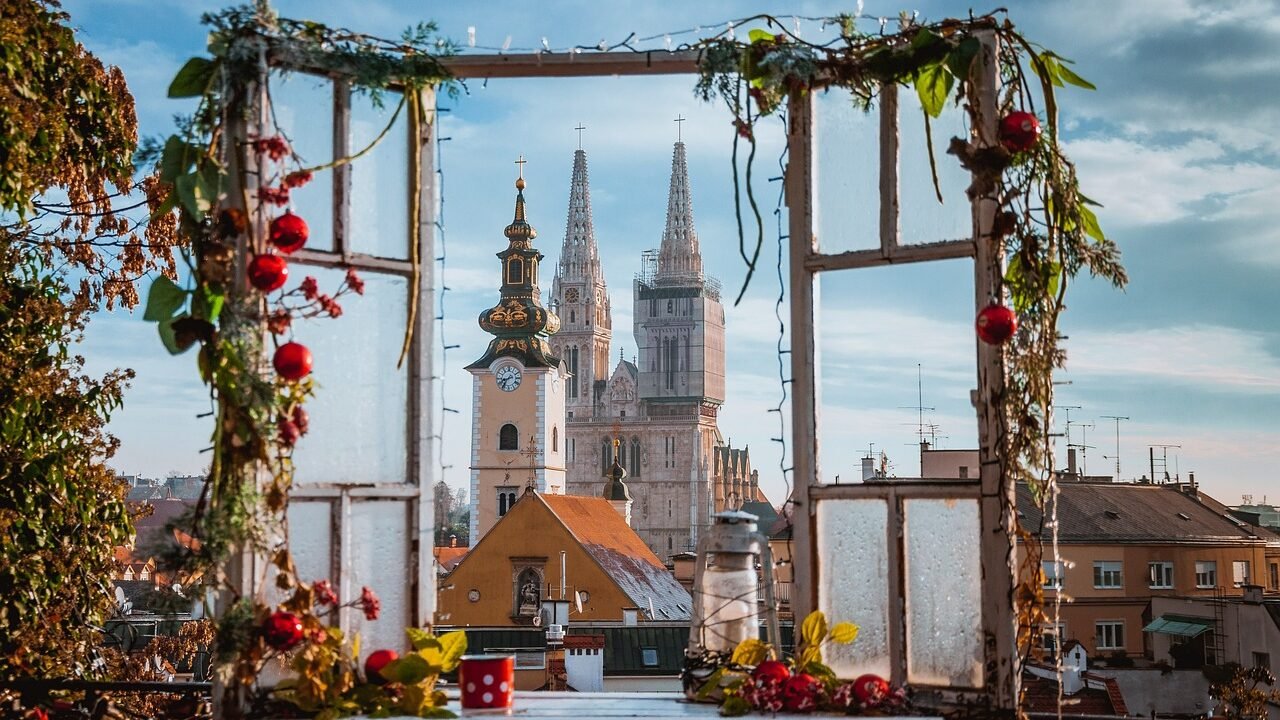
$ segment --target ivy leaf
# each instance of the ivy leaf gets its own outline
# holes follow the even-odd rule
[[[1085,234],[1100,242],[1104,242],[1106,238],[1101,228],[1095,213],[1083,202],[1077,205]]]
[[[466,633],[462,631],[454,631],[440,636],[438,640],[441,647],[441,660],[440,664],[443,672],[451,672],[458,664],[467,647]]]
[[[416,685],[432,674],[430,664],[420,655],[414,652],[389,663],[382,668],[381,673],[385,679],[407,685]]]
[[[954,77],[944,64],[935,64],[921,70],[916,76],[915,85],[922,107],[929,116],[938,118],[944,108],[954,83]]]
[[[813,611],[804,619],[801,629],[801,636],[803,643],[807,646],[817,646],[826,639],[828,628],[828,623],[824,614],[820,611]]]
[[[160,165],[160,181],[167,183],[173,183],[180,176],[188,173],[200,154],[199,147],[186,142],[176,135],[171,135],[166,141],[161,154]]]
[[[973,60],[981,47],[981,43],[977,38],[970,36],[961,41],[947,56],[946,63],[952,74],[958,77],[965,77],[969,75]]]
[[[806,665],[803,671],[804,672],[821,680],[825,680],[836,681],[836,673],[828,666],[819,661],[813,661]]]
[[[178,98],[200,96],[204,94],[208,88],[214,75],[216,63],[206,58],[200,57],[193,57],[187,61],[174,78],[168,89],[168,98]]]
[[[188,292],[179,287],[167,276],[161,275],[153,281],[148,292],[148,297],[143,320],[157,322],[168,320],[180,309],[186,304]]]
[[[194,342],[193,338],[184,344],[179,339],[174,323],[190,318],[185,313],[176,317],[162,319],[158,324],[158,331],[163,345],[171,355],[179,355],[186,351]],[[184,336],[184,340],[189,339]]]
[[[731,662],[739,665],[756,666],[765,660],[768,654],[769,646],[758,638],[747,638],[739,643],[732,653]]]
[[[859,626],[850,622],[840,622],[831,628],[831,639],[835,642],[841,644],[849,644],[855,641],[859,633]]]

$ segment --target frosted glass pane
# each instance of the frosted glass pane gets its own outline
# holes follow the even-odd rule
[[[295,447],[296,483],[393,483],[406,481],[408,392],[407,367],[396,369],[407,316],[408,283],[404,277],[366,273],[364,296],[348,295],[340,300],[344,313],[338,318],[321,318],[295,322],[296,339],[309,347],[314,357],[315,396],[308,404],[310,430]],[[333,292],[341,282],[343,271],[295,266],[292,272],[315,275],[323,292]]]
[[[948,105],[939,118],[931,118],[934,151],[943,203],[939,204],[931,177],[924,126],[924,117],[917,92],[907,88],[899,88],[900,178],[900,220],[901,242],[907,244],[969,238],[972,234],[971,206],[965,192],[971,181],[969,174],[960,164],[955,156],[947,154],[946,150],[952,137],[968,138],[967,113],[962,109]]]
[[[275,123],[286,136],[304,168],[331,162],[333,143],[333,89],[330,81],[312,76],[296,74],[276,75],[271,78],[270,91]],[[308,249],[332,251],[334,247],[332,227],[332,171],[314,173],[313,181],[302,187],[291,190],[290,198],[292,210],[307,221],[310,231]],[[298,169],[290,163],[288,170]],[[271,184],[279,185],[278,177]]]
[[[904,530],[906,549],[906,615],[909,682],[956,687],[980,687],[982,678],[981,585],[979,509],[977,500],[938,499],[911,499],[904,502]]]
[[[301,581],[312,582],[322,579],[335,580],[332,576],[333,556],[331,506],[329,502],[307,502],[295,500],[290,502],[288,513],[290,546]]]
[[[347,569],[351,578],[348,586],[351,596],[343,601],[358,599],[362,586],[368,586],[380,597],[381,613],[376,621],[368,621],[359,610],[351,611],[351,628],[360,634],[362,657],[377,649],[388,648],[403,652],[407,644],[404,628],[413,624],[410,615],[412,604],[409,595],[414,570],[409,563],[409,528],[407,503],[398,501],[352,502],[350,527],[345,537],[350,544],[353,567]]]
[[[891,666],[888,637],[888,593],[887,504],[882,499],[854,500],[837,499],[819,501],[816,512],[819,606],[831,623],[849,621],[861,626],[858,638],[851,646],[831,645],[824,649],[827,664],[842,678],[852,678],[868,671],[888,678]]]
[[[815,111],[815,224],[821,248],[825,253],[879,247],[879,110],[866,111],[854,105],[852,95],[846,91],[834,89],[815,96]]]
[[[370,153],[351,163],[352,186],[350,216],[350,246],[353,251],[388,258],[408,258],[408,170],[406,109],[401,109],[394,126]],[[375,108],[368,96],[353,95],[351,114],[351,153],[365,149],[386,128],[400,100],[400,94],[384,93],[382,98],[383,108]]]

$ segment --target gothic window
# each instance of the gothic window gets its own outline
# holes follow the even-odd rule
[[[497,487],[498,503],[498,516],[503,517],[511,510],[515,503],[517,496],[514,487]]]
[[[523,284],[524,280],[524,262],[522,258],[515,256],[508,259],[507,268],[507,284]]]
[[[572,462],[576,461],[576,439],[572,438],[567,438],[567,446],[569,453],[569,461]]]
[[[569,385],[569,396],[572,398],[578,398],[578,386],[579,352],[577,346],[570,346],[567,351],[569,362],[569,370],[574,379]]]
[[[572,324],[576,322],[576,315],[575,311],[571,309],[570,312],[570,319],[569,317],[570,324]]]
[[[627,446],[625,440],[619,439],[618,446],[618,456],[620,467],[627,468]]]
[[[553,426],[552,439],[552,451],[558,451],[558,427]]]
[[[630,473],[632,477],[640,477],[640,458],[641,454],[639,437],[633,437],[631,444],[631,460]]]
[[[499,433],[499,450],[518,450],[518,430],[515,425],[508,423],[501,427]]]
[[[602,469],[602,474],[608,471],[612,460],[611,447],[611,440],[607,437],[603,439],[601,451]]]

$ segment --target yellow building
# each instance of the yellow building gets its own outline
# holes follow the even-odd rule
[[[689,621],[692,598],[607,499],[547,494],[530,491],[519,496],[517,501],[444,580],[439,594],[436,624],[454,627],[531,627],[541,623],[542,601],[568,599],[570,623],[631,623]]]

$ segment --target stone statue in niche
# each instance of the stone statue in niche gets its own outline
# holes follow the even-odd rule
[[[611,395],[611,399],[616,402],[630,402],[634,400],[635,396],[630,383],[622,378],[618,378],[613,383]]]
[[[531,568],[527,568],[519,576],[517,588],[517,614],[521,616],[537,616],[539,612],[541,603],[540,590],[540,579],[536,571]]]

